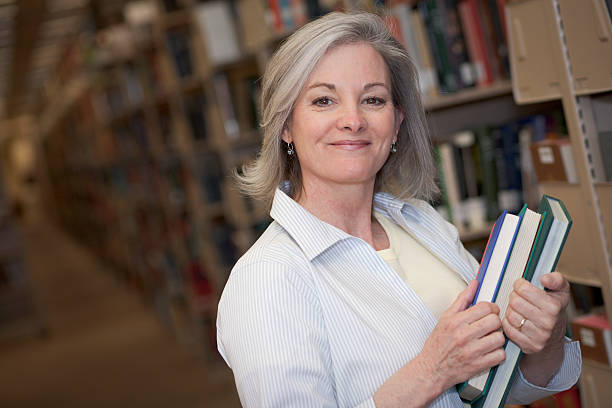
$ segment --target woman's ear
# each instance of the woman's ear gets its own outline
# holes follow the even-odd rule
[[[397,135],[398,135],[401,124],[405,118],[403,113],[399,108],[395,108],[396,112],[395,117],[395,139],[397,142]]]
[[[283,130],[281,138],[284,141],[287,143],[291,143],[292,141],[292,139],[289,131],[286,125]]]

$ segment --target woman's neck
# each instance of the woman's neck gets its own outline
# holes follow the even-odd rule
[[[338,186],[316,185],[305,185],[298,201],[305,209],[323,221],[331,224],[349,234],[362,239],[378,250],[388,248],[388,240],[382,228],[372,216],[373,194],[373,183],[369,185],[344,185]]]

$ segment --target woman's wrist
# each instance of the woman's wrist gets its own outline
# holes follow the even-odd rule
[[[563,337],[551,343],[540,352],[526,355],[522,358],[519,365],[524,378],[530,383],[537,386],[544,387],[549,383],[552,378],[557,372],[562,363],[564,356],[565,339]]]
[[[435,369],[423,356],[419,355],[412,360],[400,369],[383,384],[374,395],[374,400],[377,408],[390,407],[426,407],[444,391],[444,383]]]

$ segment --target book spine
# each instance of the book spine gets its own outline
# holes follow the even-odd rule
[[[275,31],[279,33],[283,32],[284,26],[282,17],[280,4],[280,0],[268,0],[268,8],[270,12],[273,27]]]
[[[480,291],[481,286],[494,248],[504,219],[506,215],[505,210],[500,216],[496,222],[490,234],[487,242],[482,260],[477,274],[477,278],[479,285],[477,292],[474,297],[472,304],[473,306],[477,303]]]
[[[438,0],[438,6],[442,13],[442,18],[444,22],[444,36],[450,64],[455,73],[459,81],[458,88],[470,87],[476,84],[476,76],[474,67],[468,56],[463,30],[457,8],[457,0]]]
[[[441,13],[436,4],[436,0],[426,0],[418,4],[423,19],[436,68],[441,92],[444,93],[454,92],[459,89],[459,80],[450,64],[444,36],[444,23]]]
[[[422,64],[423,71],[420,74],[420,82],[421,92],[427,97],[433,97],[438,94],[439,88],[438,79],[430,45],[428,41],[423,19],[419,10],[413,10],[411,14],[412,25],[417,46],[417,53]]]
[[[476,141],[479,151],[481,164],[482,184],[482,191],[486,201],[487,220],[494,220],[499,211],[497,192],[498,193],[496,174],[496,169],[494,145],[488,127],[482,127],[476,130]]]

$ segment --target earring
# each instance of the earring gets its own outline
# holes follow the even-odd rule
[[[289,156],[293,156],[295,152],[294,146],[292,142],[288,142],[290,143],[287,143],[287,155]]]
[[[391,153],[396,153],[397,151],[397,142],[393,142],[390,148]]]

